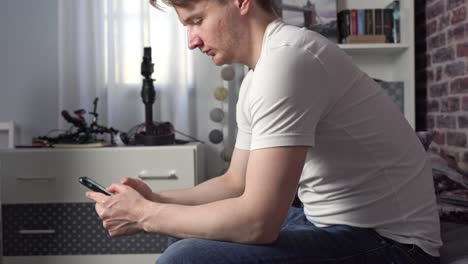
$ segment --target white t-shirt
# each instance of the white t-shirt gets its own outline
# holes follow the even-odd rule
[[[438,256],[441,243],[438,217],[430,164],[423,148],[411,126],[407,122],[398,108],[376,83],[352,63],[351,59],[338,47],[317,33],[285,24],[278,19],[267,26],[261,55],[254,71],[249,71],[241,86],[237,110],[238,135],[235,147],[248,150],[282,146],[310,146],[300,180],[298,193],[308,220],[319,226],[339,224],[375,229],[381,235],[400,242],[417,245],[430,255]]]

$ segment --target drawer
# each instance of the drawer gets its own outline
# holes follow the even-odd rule
[[[116,264],[126,264],[130,263],[135,264],[154,264],[157,259],[160,255],[158,254],[135,254],[129,255],[86,255],[64,256],[47,256],[5,257],[3,259],[3,264],[32,264],[30,263],[39,264],[101,264],[105,263]]]
[[[95,213],[93,204],[87,203],[61,203],[59,204],[21,204],[3,205],[2,209],[4,218],[3,233],[4,256],[37,256],[60,255],[92,255],[115,254],[160,254],[167,246],[167,237],[163,235],[142,233],[133,236],[114,238],[109,237],[100,220]]]
[[[186,146],[144,147],[124,147],[89,149],[51,149],[29,150],[17,150],[0,153],[0,176],[3,180],[2,189],[3,204],[37,202],[51,203],[60,202],[83,202],[88,201],[84,194],[87,189],[77,182],[80,176],[89,176],[106,187],[124,177],[140,177],[155,191],[168,190],[193,187],[197,182],[198,172],[197,148],[195,144]]]

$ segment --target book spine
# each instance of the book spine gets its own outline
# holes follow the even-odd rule
[[[399,0],[396,0],[392,2],[393,16],[393,37],[394,43],[399,43],[401,42],[400,31],[400,4]]]
[[[338,22],[340,39],[340,43],[344,43],[346,42],[345,40],[350,34],[350,10],[343,10],[338,13]]]
[[[391,9],[384,9],[383,12],[383,32],[386,37],[386,42],[388,43],[392,43],[394,42],[393,33],[393,10]]]
[[[357,35],[357,11],[356,9],[352,9],[351,12],[351,31],[350,35]]]
[[[338,32],[340,37],[339,41],[341,42],[339,43],[345,43],[345,40],[348,35],[349,35],[349,17],[346,17],[349,10],[343,10],[338,13]],[[348,21],[345,20],[347,20],[348,18]]]
[[[357,12],[357,25],[358,23],[357,30],[357,34],[360,35],[364,35],[365,33],[365,24],[364,9],[358,9]]]
[[[337,18],[338,34],[338,42],[341,43],[342,43],[343,35],[343,14],[342,12],[338,12],[337,14]]]
[[[374,16],[375,34],[378,35],[382,35],[384,34],[383,29],[383,10],[381,9],[375,9],[374,12]]]
[[[345,36],[345,38],[351,35],[351,11],[349,10],[345,10],[344,15]]]
[[[345,26],[344,15],[344,11],[340,11],[337,15],[338,28],[338,32],[339,38],[338,37],[339,43],[343,43],[344,38],[346,37],[345,34]]]
[[[373,19],[374,21],[373,14],[373,10],[371,9],[365,9],[364,14],[365,12],[365,35],[374,35],[374,24]]]

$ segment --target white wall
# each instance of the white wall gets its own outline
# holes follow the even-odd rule
[[[236,67],[236,76],[235,80],[228,82],[222,80],[220,76],[221,67],[214,65],[211,58],[195,50],[194,62],[195,67],[195,89],[197,116],[196,122],[197,134],[200,140],[206,143],[206,150],[205,158],[208,177],[219,176],[224,172],[228,164],[223,161],[221,157],[221,153],[225,147],[234,147],[236,126],[235,120],[235,110],[238,94],[238,89],[240,86],[240,78],[243,78],[243,68]],[[226,102],[217,101],[214,97],[214,89],[218,86],[223,86],[229,89],[229,96]],[[223,131],[224,137],[224,142],[217,144],[212,144],[209,140],[209,134],[214,128]],[[215,123],[210,118],[210,114],[211,110],[218,107],[225,111],[225,117],[222,123]]]
[[[58,69],[57,50],[57,23],[58,19],[57,0],[0,0],[0,122],[12,120],[16,122],[18,129],[17,144],[30,144],[32,136],[42,135],[51,129],[57,127],[57,73]],[[6,133],[0,134],[1,143],[6,140]]]

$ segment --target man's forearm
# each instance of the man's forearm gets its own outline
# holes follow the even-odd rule
[[[226,174],[202,183],[192,188],[186,189],[155,193],[152,200],[156,202],[185,205],[198,205],[216,201],[240,196],[243,192],[243,186],[234,180]]]
[[[274,241],[278,232],[280,224],[273,222],[279,222],[266,217],[262,217],[262,213],[253,204],[249,204],[243,197],[236,197],[196,206],[152,203],[150,207],[145,210],[146,215],[142,219],[142,226],[146,232],[156,232],[166,234],[180,238],[199,238],[228,241],[239,243],[246,243],[257,244],[270,243]]]

